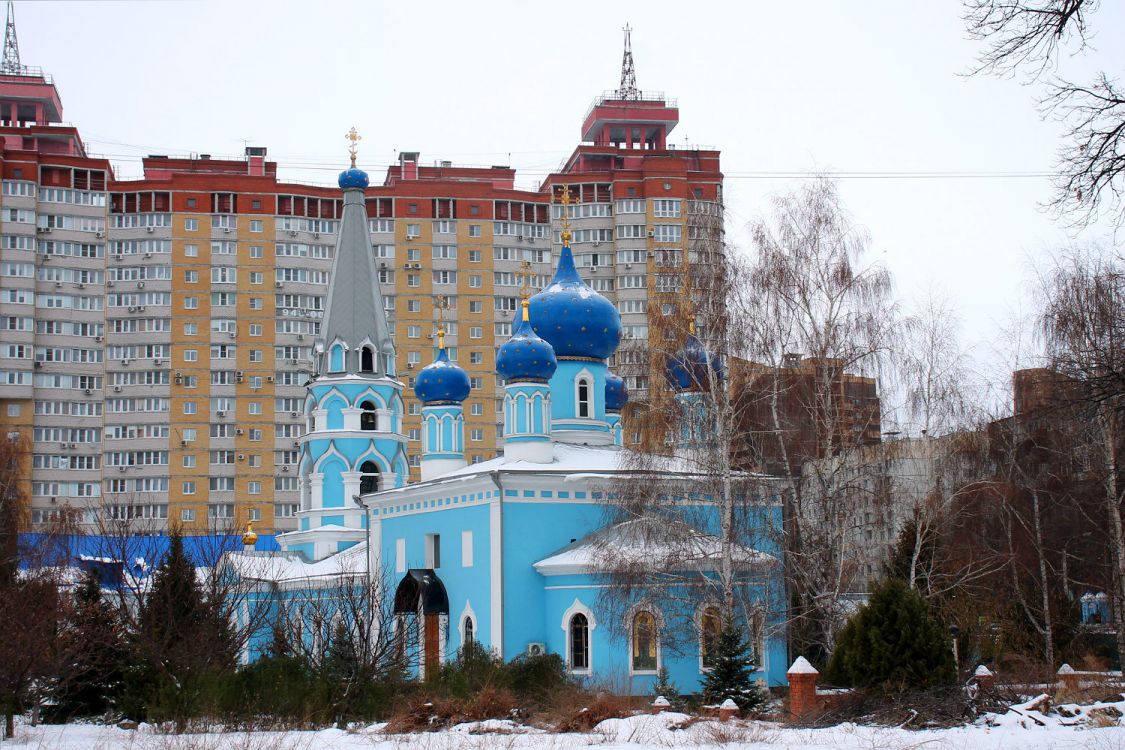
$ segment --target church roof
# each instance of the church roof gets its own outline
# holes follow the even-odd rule
[[[310,562],[299,554],[290,552],[232,552],[227,554],[225,559],[240,578],[280,584],[321,579],[336,579],[341,576],[366,575],[366,542],[361,542],[317,562]]]
[[[710,570],[716,568],[721,558],[722,542],[718,536],[708,533],[668,516],[651,516],[629,520],[600,529],[566,546],[534,564],[535,569],[543,575],[560,575],[596,572],[619,567],[625,569],[636,566],[657,566],[663,569],[690,570]],[[743,568],[768,565],[778,562],[775,556],[741,545],[735,545],[733,553],[737,567]]]
[[[344,189],[344,205],[337,238],[336,254],[333,262],[326,307],[326,315],[321,335],[326,347],[338,338],[354,350],[366,339],[370,339],[380,353],[393,353],[393,345],[386,316],[369,236],[363,190],[349,184]]]

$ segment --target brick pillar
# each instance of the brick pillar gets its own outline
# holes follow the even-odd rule
[[[731,698],[727,698],[719,707],[719,719],[723,722],[740,717],[740,710],[737,704]]]
[[[789,711],[791,719],[800,720],[815,714],[818,710],[817,700],[816,696],[819,673],[803,656],[799,656],[788,670],[787,675],[789,686]]]
[[[651,710],[653,714],[658,714],[670,708],[670,702],[663,696],[659,696],[651,703]]]
[[[1061,688],[1068,691],[1077,691],[1079,687],[1079,674],[1068,664],[1064,663],[1060,668],[1057,673],[1058,680]]]
[[[974,681],[981,690],[992,690],[995,685],[995,674],[983,665],[979,665],[976,669],[973,676]]]

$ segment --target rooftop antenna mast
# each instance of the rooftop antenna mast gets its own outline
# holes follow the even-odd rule
[[[8,0],[7,7],[7,18],[3,52],[3,57],[0,61],[0,73],[11,74],[22,74],[24,69],[20,61],[14,14],[14,5],[12,0]]]
[[[620,84],[617,94],[618,98],[624,100],[635,100],[639,98],[639,93],[636,83],[634,64],[631,48],[631,28],[628,24],[623,28],[624,34],[624,49]]]

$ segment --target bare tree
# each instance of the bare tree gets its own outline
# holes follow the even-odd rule
[[[1067,127],[1065,144],[1060,150],[1056,165],[1055,195],[1050,204],[1059,214],[1073,216],[1076,223],[1085,224],[1096,219],[1107,204],[1118,227],[1125,221],[1125,205],[1122,201],[1125,173],[1125,92],[1111,75],[1101,71],[1088,83],[1074,83],[1054,74],[1062,52],[1076,46],[1076,53],[1085,49],[1092,34],[1088,19],[1098,8],[1100,0],[965,0],[965,19],[970,36],[987,43],[972,74],[1024,75],[1028,81],[1044,81],[1045,91],[1039,101],[1045,115],[1053,116]]]
[[[752,228],[755,253],[742,297],[749,307],[739,321],[750,329],[745,356],[763,365],[750,391],[765,413],[763,443],[781,458],[780,465],[787,474],[785,545],[796,647],[803,651],[828,651],[856,572],[847,549],[856,520],[848,507],[850,470],[843,462],[817,461],[842,454],[878,436],[879,412],[853,410],[846,383],[853,374],[877,377],[893,345],[898,310],[891,297],[892,279],[886,268],[866,261],[867,237],[844,210],[834,182],[820,178],[791,193],[776,198],[772,219],[758,221]],[[808,363],[808,375],[795,378],[792,366],[803,361]]]
[[[622,452],[622,476],[605,489],[613,500],[607,512],[606,529],[593,540],[599,568],[614,585],[604,589],[600,600],[612,627],[627,626],[629,611],[644,602],[660,602],[662,646],[670,651],[693,648],[700,638],[698,616],[701,607],[715,605],[723,619],[736,619],[756,627],[755,641],[759,641],[769,623],[776,624],[783,605],[777,555],[768,554],[780,537],[776,483],[735,465],[741,449],[745,404],[732,389],[727,368],[746,351],[745,261],[723,245],[723,213],[718,203],[686,201],[688,239],[684,249],[654,248],[656,274],[650,296],[648,343],[626,341],[617,355],[622,373],[648,385],[632,403],[625,427],[639,434],[641,450]]]
[[[1120,258],[1111,256],[1097,248],[1077,249],[1062,252],[1041,279],[1043,302],[1040,320],[1052,368],[1067,380],[1058,397],[1097,429],[1097,462],[1103,487],[1102,495],[1115,567],[1113,594],[1120,652],[1125,654],[1125,526],[1122,519],[1122,502],[1125,498],[1125,484],[1122,480],[1121,450],[1125,435],[1125,269]]]

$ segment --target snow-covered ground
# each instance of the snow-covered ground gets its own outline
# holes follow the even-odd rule
[[[670,713],[605,721],[587,734],[555,734],[498,721],[464,724],[440,732],[403,735],[386,735],[381,724],[346,732],[341,730],[238,733],[217,731],[205,734],[167,735],[143,725],[137,731],[95,725],[19,726],[14,743],[3,743],[6,747],[42,750],[228,750],[404,750],[409,747],[424,750],[566,750],[589,747],[629,749],[725,747],[740,750],[808,748],[814,750],[1039,750],[1058,749],[1125,750],[1125,725],[1093,728],[1072,718],[1021,710],[1021,715],[1010,713],[986,724],[942,730],[916,731],[845,724],[824,729],[804,729],[757,722],[693,721],[683,714]],[[1045,726],[1038,726],[1032,715]]]

